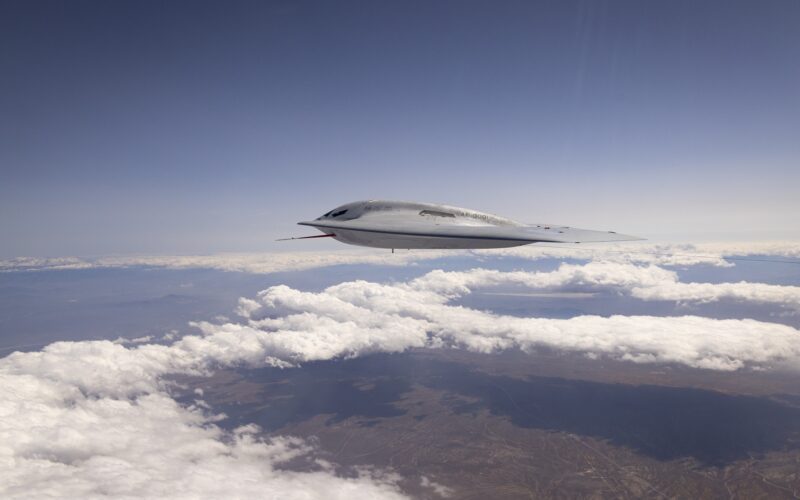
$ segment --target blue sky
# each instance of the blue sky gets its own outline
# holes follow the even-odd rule
[[[150,2],[2,2],[0,16],[0,256],[95,255],[114,253],[197,253],[294,249],[271,240],[305,232],[292,224],[354,199],[387,198],[446,202],[494,212],[525,221],[546,221],[618,230],[654,238],[797,238],[800,172],[800,3],[789,0],[760,2]],[[314,242],[315,248],[335,248],[335,243]]]

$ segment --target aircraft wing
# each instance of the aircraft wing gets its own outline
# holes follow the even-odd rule
[[[642,240],[644,239],[636,236],[621,234],[611,231],[603,231],[583,229],[563,226],[556,226],[541,224],[524,226],[522,231],[538,241],[546,241],[564,243],[585,243],[600,242],[633,241]]]
[[[471,223],[450,223],[444,218],[412,218],[397,216],[380,216],[341,221],[323,220],[301,222],[297,224],[315,227],[324,233],[334,233],[338,229],[380,234],[425,237],[448,238],[470,238],[515,241],[530,243],[541,242],[568,243],[624,241],[640,240],[641,238],[608,231],[597,231],[543,224],[537,225],[502,225]]]

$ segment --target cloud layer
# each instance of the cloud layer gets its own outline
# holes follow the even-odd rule
[[[720,267],[733,267],[735,258],[742,257],[762,256],[795,260],[800,258],[800,243],[788,241],[784,242],[719,242],[697,243],[657,243],[641,242],[588,245],[566,245],[560,246],[539,244],[495,250],[480,250],[473,252],[478,255],[510,256],[535,260],[548,257],[557,258],[569,258],[581,260],[598,260],[614,262],[676,266],[710,265]]]
[[[362,264],[398,266],[424,260],[440,258],[459,254],[451,251],[438,251],[426,250],[393,253],[366,249],[349,249],[340,251],[323,253],[311,252],[241,254],[226,254],[183,256],[142,256],[108,257],[93,259],[86,259],[74,257],[50,258],[36,258],[24,257],[4,260],[0,260],[0,271],[28,271],[84,269],[93,268],[123,268],[136,266],[172,269],[188,269],[197,268],[263,274],[292,271],[299,271],[329,266]]]
[[[591,262],[585,265],[563,264],[553,272],[503,272],[481,268],[463,272],[434,271],[410,281],[398,283],[345,282],[313,294],[281,285],[268,288],[253,299],[242,298],[238,307],[241,322],[195,323],[201,334],[186,336],[170,344],[152,344],[145,338],[132,342],[87,341],[54,343],[39,352],[13,353],[0,361],[0,496],[11,498],[75,497],[88,498],[105,496],[217,498],[221,496],[300,498],[400,498],[396,474],[364,468],[345,478],[337,473],[336,466],[315,458],[314,448],[292,437],[259,438],[258,429],[249,425],[227,433],[214,424],[219,419],[200,401],[186,408],[172,398],[164,376],[171,374],[207,374],[221,366],[298,366],[311,361],[420,348],[458,348],[487,353],[512,348],[525,350],[554,349],[641,363],[675,363],[708,370],[769,369],[800,369],[800,331],[788,326],[751,320],[719,320],[701,317],[591,316],[557,319],[506,316],[455,305],[453,300],[481,288],[508,286],[550,290],[612,290],[645,300],[703,301],[729,299],[774,303],[786,307],[798,306],[798,288],[754,283],[679,283],[676,273],[654,266],[615,262]],[[281,464],[305,459],[311,472],[286,471]]]
[[[453,256],[471,255],[478,258],[511,257],[535,260],[547,258],[572,259],[675,266],[708,265],[727,267],[734,265],[724,257],[760,255],[796,259],[800,258],[800,244],[793,242],[765,242],[733,243],[671,244],[634,243],[590,245],[530,245],[505,249],[465,251],[437,251],[423,250],[390,252],[373,249],[348,248],[339,251],[322,253],[310,251],[277,253],[200,255],[190,256],[133,256],[90,259],[73,257],[43,258],[22,257],[13,259],[0,260],[0,271],[26,271],[98,268],[116,268],[138,266],[173,269],[202,268],[262,274],[310,269],[337,265],[358,264],[387,265],[406,265],[414,262]]]

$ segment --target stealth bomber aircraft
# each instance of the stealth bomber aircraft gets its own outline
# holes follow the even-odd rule
[[[605,231],[589,230],[551,224],[525,224],[509,219],[469,209],[445,205],[402,201],[369,200],[349,203],[338,207],[311,221],[305,221],[298,224],[316,228],[324,234],[291,239],[301,239],[330,237],[344,243],[369,247],[393,249],[478,249],[512,247],[542,242],[557,243],[610,242],[637,240],[642,238]]]

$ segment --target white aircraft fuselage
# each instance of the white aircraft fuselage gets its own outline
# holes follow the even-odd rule
[[[323,233],[320,237],[330,237],[347,244],[379,248],[404,249],[479,249],[513,247],[539,242],[568,243],[635,240],[640,238],[618,234],[610,231],[592,231],[548,224],[523,224],[510,219],[469,209],[437,204],[397,201],[371,200],[349,203],[336,208],[312,221],[301,222],[297,224],[314,227]]]

